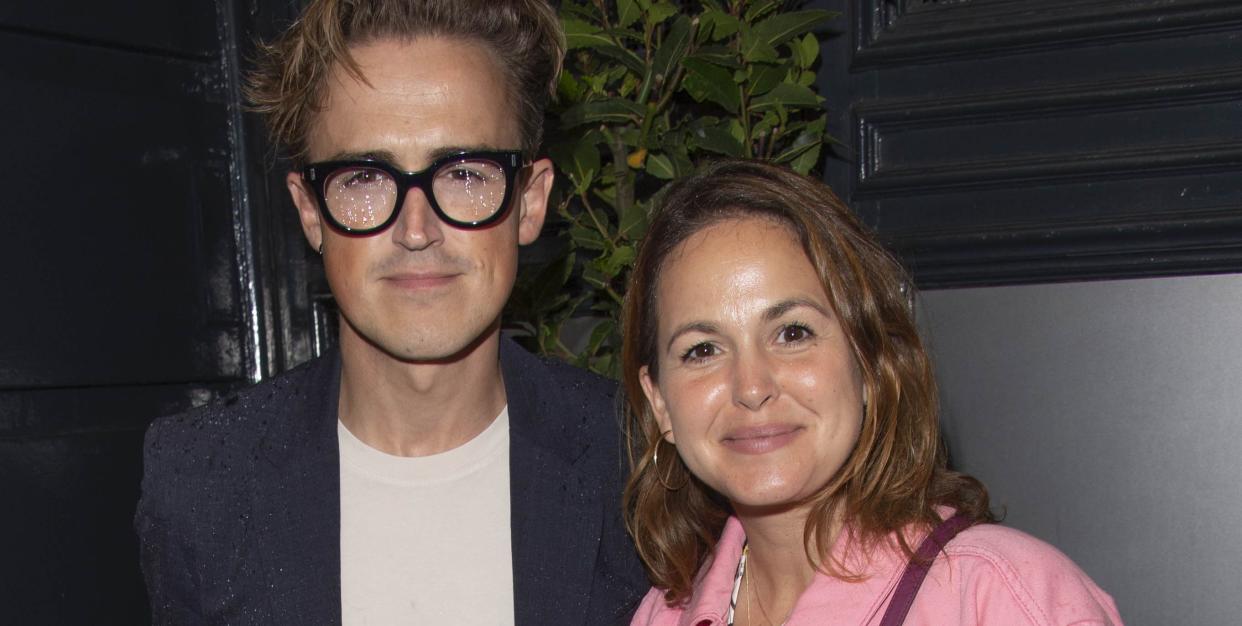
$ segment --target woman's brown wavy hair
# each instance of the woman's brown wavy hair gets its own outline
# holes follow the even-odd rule
[[[657,382],[658,280],[670,256],[688,237],[712,224],[732,218],[761,217],[784,223],[796,234],[833,307],[861,371],[867,401],[858,443],[834,479],[809,500],[812,507],[805,531],[808,560],[823,572],[849,579],[854,577],[843,562],[824,553],[833,543],[833,519],[840,519],[850,529],[852,550],[864,554],[899,529],[929,528],[940,520],[934,507],[947,504],[979,521],[992,521],[986,490],[977,479],[949,470],[939,431],[938,397],[933,372],[910,311],[910,282],[900,265],[825,184],[778,166],[756,162],[731,160],[712,163],[671,186],[655,211],[632,272],[624,307],[623,380],[627,397],[626,424],[631,471],[624,495],[626,522],[654,584],[663,589],[670,605],[684,602],[691,595],[693,578],[709,559],[731,509],[726,500],[692,476],[662,436],[638,380],[644,366]],[[910,556],[914,554],[903,533],[896,533],[898,547]]]
[[[519,124],[524,156],[532,159],[541,141],[546,104],[555,91],[566,44],[556,11],[544,0],[314,0],[282,35],[270,44],[259,44],[254,69],[248,76],[245,92],[253,110],[264,116],[273,140],[297,164],[304,162],[308,135],[314,116],[322,107],[325,80],[336,63],[358,80],[366,82],[349,51],[350,46],[385,38],[408,40],[423,36],[441,36],[477,42],[490,52],[507,83],[506,87]]]

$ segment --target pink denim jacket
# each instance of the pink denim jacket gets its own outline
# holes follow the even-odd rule
[[[1123,624],[1112,598],[1093,583],[1070,559],[1053,547],[1020,531],[989,523],[963,530],[935,560],[905,620],[906,626],[988,625],[1089,626]],[[870,563],[861,566],[856,558],[846,561],[855,572],[867,572],[865,581],[851,583],[818,573],[785,622],[786,626],[873,626],[880,623],[907,559],[892,547],[882,547],[871,555]],[[744,531],[736,518],[729,519],[712,560],[699,575],[692,597],[684,607],[668,608],[659,589],[652,588],[641,604],[630,626],[724,626],[735,572],[745,539]],[[840,539],[833,553],[843,555],[844,541]]]

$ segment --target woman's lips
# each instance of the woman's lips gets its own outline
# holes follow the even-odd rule
[[[733,451],[745,454],[761,454],[782,448],[794,440],[804,430],[800,426],[780,424],[737,429],[729,432],[722,440],[722,444]]]

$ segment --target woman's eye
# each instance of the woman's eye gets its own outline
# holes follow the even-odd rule
[[[799,324],[790,324],[781,328],[778,338],[778,343],[795,343],[807,340],[814,336],[813,332],[806,326]]]
[[[684,362],[695,362],[704,360],[716,354],[716,350],[715,346],[709,343],[701,343],[693,346],[683,353],[681,360]]]

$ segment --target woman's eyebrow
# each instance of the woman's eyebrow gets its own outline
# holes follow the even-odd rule
[[[822,305],[807,298],[790,298],[779,302],[766,309],[763,314],[763,318],[765,322],[771,322],[781,317],[792,310],[801,307],[808,307],[818,312],[825,317],[831,317],[831,315]]]
[[[682,335],[692,332],[700,332],[706,334],[713,334],[718,332],[718,327],[706,321],[697,321],[684,324],[675,329],[666,344],[666,352],[672,349],[673,343]]]

